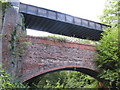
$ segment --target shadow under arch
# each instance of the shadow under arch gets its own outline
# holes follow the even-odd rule
[[[60,67],[47,70],[46,71],[37,73],[36,76],[32,77],[25,81],[24,82],[24,83],[28,83],[28,84],[35,81],[37,77],[44,75],[48,73],[59,71],[66,70],[76,71],[81,72],[90,76],[94,78],[100,82],[106,81],[103,79],[99,78],[99,72],[97,71],[92,70],[87,68],[85,68],[78,66],[63,66],[65,67]]]

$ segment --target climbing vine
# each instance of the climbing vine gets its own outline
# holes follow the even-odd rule
[[[21,53],[25,53],[25,49],[26,47],[24,39],[25,39],[26,33],[24,25],[24,18],[22,14],[20,16],[22,19],[22,24],[20,25],[21,24],[16,24],[12,33],[11,34],[10,47],[11,54],[15,57],[14,58],[20,57],[19,56],[23,54]],[[22,29],[20,30],[17,29]]]
[[[12,4],[9,2],[4,1],[6,0],[2,0],[0,1],[2,4],[2,21],[4,21],[4,18],[5,12],[8,7],[12,7]]]
[[[5,35],[2,34],[3,39],[4,38],[9,38],[10,48],[10,52],[11,56],[10,55],[10,60],[14,67],[17,63],[19,59],[24,57],[25,54],[26,42],[22,40],[25,39],[26,32],[25,31],[24,22],[23,24],[24,20],[23,22],[24,19],[22,15],[20,15],[20,18],[22,18],[22,24],[17,23],[14,28],[13,32],[11,33],[10,37],[8,37],[6,33]],[[0,90],[12,90],[12,88],[27,88],[27,86],[23,85],[17,78],[19,77],[14,77],[16,78],[13,83],[12,79],[13,80],[10,74],[6,72],[6,71],[1,68],[3,67],[0,67]],[[3,24],[5,13],[7,8],[12,7],[12,4],[9,2],[5,2],[5,0],[0,0],[1,3],[2,1],[2,22]],[[15,66],[14,68],[16,68]],[[24,55],[23,54],[24,52]]]

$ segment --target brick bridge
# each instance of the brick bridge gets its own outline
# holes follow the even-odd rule
[[[0,23],[2,23],[0,27],[0,32],[2,35],[0,43],[0,59],[2,63],[3,68],[7,70],[10,74],[11,73],[12,78],[14,79],[18,78],[23,82],[27,81],[35,77],[51,72],[61,70],[73,70],[82,72],[91,76],[95,78],[100,81],[101,81],[101,79],[97,77],[98,73],[98,69],[97,71],[95,60],[96,60],[96,47],[93,45],[84,44],[69,42],[65,42],[57,40],[50,40],[49,38],[45,38],[22,35],[23,29],[23,20],[21,14],[20,12],[19,14],[19,6],[15,6],[13,7],[9,7],[6,11],[5,15],[4,16],[4,20],[1,18],[3,18],[1,14],[0,17]],[[25,41],[26,43],[27,41],[26,47],[22,52],[18,53],[23,46]],[[17,40],[18,35],[19,37],[20,35],[22,39]],[[13,5],[15,4],[14,2]]]
[[[27,57],[24,59],[23,64],[23,69],[22,73],[23,73],[22,77],[23,81],[29,80],[30,79],[36,76],[47,73],[52,71],[63,70],[73,70],[80,71],[96,78],[97,74],[95,62],[95,54],[96,50],[95,46],[91,45],[77,43],[67,42],[63,42],[46,39],[45,39],[38,37],[27,36],[26,40],[32,43],[28,45],[27,50]]]

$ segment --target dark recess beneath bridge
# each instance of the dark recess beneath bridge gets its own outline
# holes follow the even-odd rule
[[[64,35],[67,36],[80,38],[85,39],[94,40],[96,41],[100,39],[101,35],[102,31],[103,33],[103,28],[105,28],[108,26],[106,25],[92,21],[76,17],[62,13],[51,10],[46,9],[34,6],[21,3],[20,6],[20,12],[23,13],[23,14],[25,18],[25,24],[26,28],[31,29],[39,30],[40,31],[44,31],[56,34]]]

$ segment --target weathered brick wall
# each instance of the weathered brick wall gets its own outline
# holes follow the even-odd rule
[[[93,70],[96,70],[94,59],[95,61],[95,53],[96,49],[94,45],[80,44],[80,43],[62,42],[55,41],[53,40],[45,39],[38,37],[27,36],[27,41],[32,43],[27,46],[27,56],[25,60],[24,58],[23,69],[23,75],[22,79],[25,81],[40,74],[42,74],[50,71],[64,68],[77,67],[85,68]]]
[[[19,50],[17,49],[21,47],[20,45],[23,43],[19,41],[20,42],[16,41],[19,39],[16,37],[19,37],[23,31],[22,30],[22,18],[18,10],[20,8],[16,6],[13,7],[10,7],[6,8],[4,18],[2,30],[2,38],[1,45],[0,45],[2,49],[2,60],[1,58],[2,62],[2,65],[3,69],[4,69],[9,72],[13,80],[17,78],[19,78],[19,76],[21,76],[22,60],[21,61],[22,57],[21,56],[19,57],[20,56],[15,57],[16,55],[16,51]],[[23,37],[22,39],[24,39]]]
[[[2,27],[2,3],[0,1],[0,33],[1,35]]]
[[[0,1],[0,64],[3,64],[2,63],[2,34],[1,36],[2,28],[2,3]],[[1,68],[1,65],[0,66]]]
[[[2,31],[3,39],[2,47],[3,51],[2,53],[3,55],[3,65],[4,69],[9,71],[11,65],[10,62],[10,44],[11,34],[13,31],[16,24],[17,18],[18,18],[17,15],[18,17],[16,10],[15,9],[11,7],[12,8],[9,8],[7,9],[5,14],[3,28],[2,27],[3,33]]]

